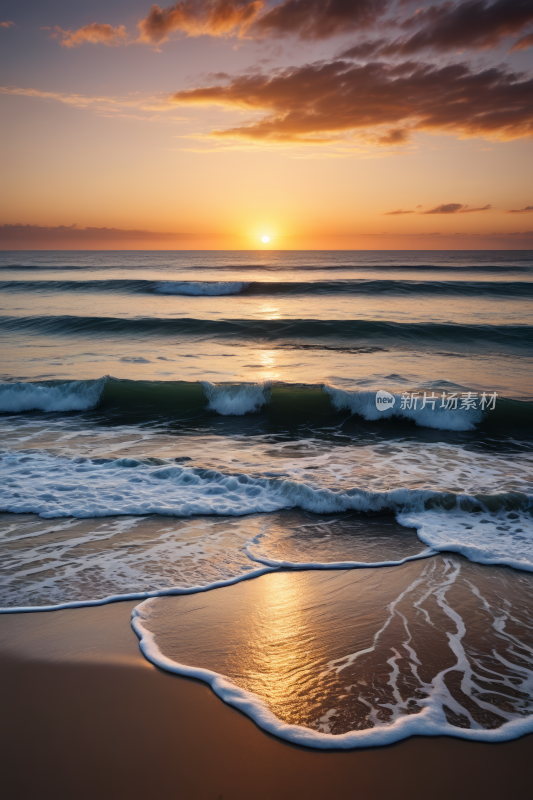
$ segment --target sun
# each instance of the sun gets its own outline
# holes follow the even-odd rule
[[[261,241],[266,244],[267,243],[270,241],[270,237],[266,235],[265,235],[261,237]]]

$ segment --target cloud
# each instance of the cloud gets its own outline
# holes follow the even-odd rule
[[[0,27],[3,28],[17,27],[14,22],[10,21],[3,21],[1,22],[0,23]]]
[[[474,208],[470,208],[466,205],[457,203],[450,203],[448,204],[443,204],[431,209],[420,213],[427,215],[442,214],[472,213],[490,210],[493,207],[489,204],[483,207]]]
[[[402,209],[398,209],[393,211],[387,212],[381,215],[389,215],[394,216],[399,215],[410,214],[415,213],[414,210],[406,210]]]
[[[432,6],[417,12],[409,19],[402,23],[402,27],[418,26],[419,30],[407,40],[392,45],[391,50],[405,54],[411,54],[429,47],[438,50],[447,50],[467,47],[479,49],[497,46],[503,38],[519,32],[527,25],[533,21],[533,5],[530,0],[497,0],[490,2],[483,0],[468,0],[459,3],[445,2],[438,6]]]
[[[157,5],[153,5],[148,16],[139,23],[141,41],[159,44],[167,40],[170,33],[179,31],[189,36],[209,35],[214,37],[232,35],[257,37],[293,35],[305,40],[319,40],[367,27],[386,11],[390,0],[285,0],[272,8],[265,9],[266,0],[181,0],[174,5],[163,9]]]
[[[357,133],[375,141],[382,137],[405,141],[411,130],[451,133],[457,135],[508,139],[533,135],[533,80],[502,65],[474,72],[465,64],[436,66],[410,61],[394,65],[378,62],[360,65],[342,59],[273,71],[269,74],[259,73],[237,76],[226,83],[177,92],[173,100],[179,104],[217,104],[227,107],[266,113],[262,119],[232,128],[213,132],[211,136],[241,138],[258,141],[299,142],[331,142],[335,137]]]
[[[103,227],[93,227],[81,228],[75,225],[44,226],[25,224],[0,224],[0,250],[83,250],[144,249],[148,250],[171,249],[195,250],[246,249],[256,246],[257,240],[252,237],[233,237],[216,234],[186,234],[133,229],[129,230]],[[533,247],[533,230],[476,234],[466,232],[451,234],[432,232],[352,234],[341,235],[316,232],[280,238],[280,249],[409,249],[529,249]]]
[[[456,51],[468,48],[475,49],[487,49],[499,45],[505,38],[518,33],[533,21],[533,5],[530,0],[497,0],[491,3],[484,0],[468,0],[459,3],[445,2],[439,5],[431,5],[426,9],[421,9],[407,19],[398,19],[398,25],[405,30],[417,28],[415,32],[407,38],[400,38],[390,42],[380,38],[359,43],[343,52],[340,57],[364,59],[374,56],[378,57],[399,55],[410,56],[425,49],[431,49],[439,51]],[[524,37],[516,42],[510,51],[526,49],[533,44],[533,34]]]
[[[533,46],[533,33],[523,37],[516,42],[511,49],[510,52],[525,50]]]
[[[76,47],[84,43],[103,44],[110,46],[115,46],[124,43],[128,35],[123,24],[115,28],[108,24],[93,23],[82,27],[75,31],[69,30],[64,30],[56,25],[52,36],[60,41],[61,46],[69,48]]]
[[[118,97],[72,94],[45,91],[37,89],[12,86],[8,87],[0,86],[0,94],[14,95],[58,102],[81,109],[90,109],[101,115],[114,116],[125,116],[123,111],[132,109],[142,112],[142,116],[136,116],[135,118],[149,121],[158,120],[186,121],[183,117],[168,116],[168,112],[174,110],[175,106],[166,95],[160,96],[134,96]]]
[[[507,213],[529,213],[533,212],[533,206],[527,206],[521,209],[513,209],[506,212]]]
[[[225,36],[237,33],[241,35],[248,29],[262,9],[264,4],[263,0],[200,0],[181,0],[174,5],[163,9],[153,4],[147,17],[139,22],[140,41],[159,44],[167,40],[170,33],[177,31],[193,36],[207,35],[214,36]]]
[[[396,145],[403,144],[408,141],[409,137],[408,131],[400,128],[389,131],[385,134],[378,137],[377,142],[384,145]]]
[[[258,18],[254,23],[253,32],[274,36],[290,34],[295,35],[302,39],[315,40],[325,39],[369,26],[386,11],[388,5],[387,0],[286,0]]]
[[[472,208],[466,207],[468,206],[463,207],[459,213],[473,213],[485,211],[490,210],[492,210],[492,206],[488,204],[482,207]]]
[[[103,227],[90,227],[82,228],[75,225],[44,226],[18,223],[20,224],[6,224],[0,225],[0,248],[9,246],[17,250],[17,245],[38,247],[57,246],[61,247],[65,245],[76,247],[93,243],[101,245],[108,244],[112,246],[117,243],[132,242],[144,243],[148,244],[179,239],[181,235],[174,233],[156,232],[145,230],[127,230]]]
[[[381,39],[359,43],[353,48],[352,57],[365,58],[374,52],[383,55],[412,54],[429,47],[442,51],[466,48],[486,48],[496,46],[505,37],[518,34],[533,20],[533,8],[531,0],[468,0],[454,3],[450,0],[423,8],[405,18],[410,3],[394,4],[394,0],[283,0],[274,6],[266,0],[181,0],[164,8],[154,4],[145,18],[138,23],[139,41],[157,45],[167,41],[171,33],[178,32],[190,36],[231,36],[260,38],[292,35],[303,40],[317,41],[352,32],[359,32],[373,25],[379,18],[390,29],[413,31],[408,37],[391,42]],[[74,31],[55,28],[55,35],[65,47],[74,47],[84,42],[111,44],[124,44],[128,36],[124,28],[94,23]],[[515,44],[514,49],[524,49],[530,45],[527,36]],[[5,26],[14,23],[0,23]]]

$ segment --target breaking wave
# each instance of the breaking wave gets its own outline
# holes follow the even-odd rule
[[[346,413],[373,423],[395,419],[411,421],[420,427],[452,431],[470,431],[481,425],[500,428],[530,427],[533,422],[533,403],[526,401],[498,398],[494,409],[482,411],[478,408],[443,408],[440,402],[422,408],[423,389],[412,408],[405,407],[400,394],[394,393],[395,406],[382,412],[376,408],[376,391],[349,391],[329,385],[307,385],[267,382],[234,384],[216,384],[206,381],[197,382],[173,381],[134,381],[103,377],[97,380],[60,381],[27,383],[0,383],[0,413],[83,411],[112,409],[124,414],[141,410],[147,420],[165,414],[178,418],[192,411],[211,412],[223,416],[240,416],[260,412],[286,424],[301,424],[312,420],[316,424],[332,424],[337,416],[339,423]]]
[[[185,518],[196,515],[237,516],[296,508],[318,514],[334,514],[352,511],[372,513],[386,511],[395,513],[401,525],[417,528],[420,539],[435,551],[448,550],[459,552],[474,561],[505,564],[533,571],[533,527],[531,517],[532,497],[522,492],[508,492],[490,495],[471,495],[427,489],[398,488],[390,491],[371,491],[355,487],[337,491],[307,483],[279,478],[255,477],[244,473],[230,474],[211,469],[185,467],[168,460],[153,458],[144,459],[126,458],[113,459],[65,458],[41,452],[7,452],[0,457],[0,475],[3,485],[0,501],[0,510],[15,513],[35,513],[45,518],[68,517],[80,518],[155,514]]]
[[[17,382],[19,383],[0,384],[0,413],[19,413],[38,410],[43,412],[78,411],[86,411],[98,405],[107,379],[104,377],[95,381],[71,381],[64,383],[46,384]]]

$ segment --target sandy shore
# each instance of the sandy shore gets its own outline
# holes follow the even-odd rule
[[[6,798],[70,800],[162,797],[222,800],[282,800],[289,798],[439,798],[496,798],[533,793],[533,735],[503,744],[470,743],[448,738],[412,739],[390,747],[346,752],[319,752],[292,746],[264,733],[244,715],[223,703],[205,684],[163,673],[144,661],[129,623],[134,601],[100,607],[33,614],[0,615],[0,644],[2,791]]]

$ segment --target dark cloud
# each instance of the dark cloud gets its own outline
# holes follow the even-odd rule
[[[421,213],[426,215],[443,214],[472,213],[490,210],[492,208],[490,204],[483,207],[471,208],[464,204],[454,203],[450,203],[446,204],[442,204],[436,207]]]
[[[392,216],[410,214],[415,213],[414,210],[406,210],[402,209],[398,209],[393,211],[387,212],[386,212],[382,215],[390,215]]]
[[[410,17],[397,23],[405,30],[418,29],[407,38],[387,42],[382,37],[357,44],[341,53],[341,57],[363,59],[373,56],[392,56],[397,55],[410,56],[426,49],[441,51],[456,51],[468,48],[483,49],[494,47],[507,37],[519,34],[522,30],[533,22],[533,0],[497,0],[491,3],[485,0],[469,0],[460,3],[446,2],[420,10]],[[533,34],[520,38],[512,47],[511,51],[526,49],[533,45]]]
[[[319,40],[366,27],[371,24],[386,11],[390,3],[385,0],[286,0],[257,18],[252,31],[275,36],[291,34],[303,39]]]
[[[533,206],[527,206],[521,209],[513,209],[506,212],[508,213],[528,213],[533,212]]]
[[[481,212],[483,211],[492,210],[492,205],[488,204],[482,207],[472,208],[470,208],[465,206],[460,212],[461,213],[472,213]]]
[[[482,0],[467,0],[459,3],[446,2],[417,12],[401,25],[405,28],[416,26],[418,30],[408,40],[391,45],[391,51],[406,54],[411,54],[430,47],[437,50],[445,50],[465,48],[487,48],[496,46],[503,38],[518,33],[527,25],[533,21],[533,2],[529,0],[497,0],[493,2]]]
[[[368,40],[346,49],[340,53],[340,58],[344,58],[358,60],[366,60],[379,52],[389,44],[384,38],[373,40]]]
[[[464,208],[463,204],[455,203],[451,203],[447,204],[442,204],[436,207],[421,213],[426,214],[453,214],[458,212]]]
[[[165,41],[172,32],[179,31],[191,36],[207,35],[214,36],[224,36],[236,33],[242,34],[252,23],[264,6],[263,0],[209,0],[181,0],[172,6],[163,9],[157,5],[153,5],[147,17],[139,22],[140,37],[142,41],[157,43]]]
[[[271,73],[238,76],[223,85],[207,86],[175,93],[174,100],[180,104],[219,104],[224,106],[265,112],[265,116],[256,122],[212,133],[216,136],[242,137],[253,140],[290,141],[329,141],[340,134],[358,132],[375,142],[381,137],[404,141],[410,130],[440,131],[469,136],[485,136],[508,139],[533,135],[533,79],[501,66],[474,72],[464,63],[438,67],[412,61],[394,65],[379,62],[360,65],[341,60],[279,70]]]

